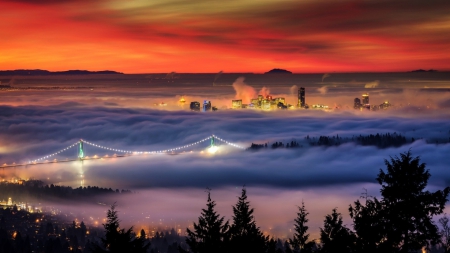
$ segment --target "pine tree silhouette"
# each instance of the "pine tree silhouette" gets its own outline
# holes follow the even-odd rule
[[[295,221],[294,228],[295,226],[294,232],[293,239],[289,239],[289,243],[296,252],[301,252],[303,253],[312,252],[312,246],[316,243],[312,242],[307,243],[308,239],[309,239],[309,235],[307,232],[309,227],[305,225],[308,221],[308,219],[306,218],[309,213],[307,212],[303,201],[302,203],[302,207],[298,206],[298,210],[297,217],[294,221]]]
[[[107,222],[103,224],[105,231],[105,238],[101,238],[102,245],[95,244],[95,243],[90,246],[90,251],[94,253],[104,253],[102,252],[121,253],[125,252],[134,253],[146,253],[147,249],[149,248],[150,244],[145,242],[144,238],[133,238],[132,232],[133,227],[132,227],[125,231],[125,229],[120,229],[120,221],[118,218],[117,212],[115,209],[117,204],[113,204],[110,208],[107,213]]]
[[[432,220],[433,216],[443,213],[450,189],[448,186],[442,191],[431,192],[425,191],[430,175],[429,170],[425,169],[426,165],[420,162],[420,157],[413,158],[411,152],[400,153],[400,157],[391,157],[390,161],[385,160],[385,164],[387,168],[386,174],[381,168],[377,180],[381,186],[382,201],[385,206],[385,211],[383,217],[386,221],[386,243],[400,248],[400,252],[404,252],[417,251],[430,243],[435,244],[439,241],[439,237],[438,229]]]
[[[231,239],[230,244],[231,248],[230,252],[237,253],[250,253],[248,252],[262,253],[266,252],[268,244],[268,237],[265,237],[257,226],[253,215],[254,209],[249,207],[249,203],[247,200],[246,189],[242,188],[242,193],[238,200],[237,204],[233,208],[233,223],[230,229],[231,235]]]
[[[443,217],[439,219],[439,223],[442,227],[442,229],[440,233],[442,238],[441,239],[441,244],[442,248],[444,251],[444,253],[446,253],[450,252],[450,223],[449,225],[450,220],[446,214],[445,213]]]
[[[198,223],[194,223],[194,229],[192,232],[188,227],[187,231],[188,235],[186,241],[190,248],[189,252],[200,253],[206,253],[215,252],[219,253],[223,252],[227,252],[227,244],[229,241],[229,226],[228,221],[224,223],[224,217],[220,217],[214,209],[216,205],[215,201],[211,201],[210,191],[208,191],[207,209],[202,209],[201,215],[199,218]],[[180,252],[187,252],[180,248],[179,249]]]
[[[325,253],[333,253],[337,252],[342,253],[354,252],[354,243],[356,238],[350,230],[343,225],[342,217],[340,213],[338,213],[336,208],[332,209],[332,214],[326,216],[324,222],[324,228],[320,228],[320,238],[322,243],[322,247],[320,252]]]
[[[376,198],[369,198],[366,191],[365,196],[361,196],[366,200],[362,203],[358,200],[354,202],[354,206],[350,205],[349,210],[350,216],[353,220],[353,227],[357,236],[356,247],[359,252],[371,253],[384,252],[389,252],[393,251],[393,248],[383,242],[386,236],[385,221],[382,214],[385,212],[383,203]]]

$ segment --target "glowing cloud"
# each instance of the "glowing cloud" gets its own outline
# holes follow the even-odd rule
[[[379,86],[380,82],[379,80],[375,80],[375,81],[367,83],[366,83],[364,87],[367,88],[377,88]]]

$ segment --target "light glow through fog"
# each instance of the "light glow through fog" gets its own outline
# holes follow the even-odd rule
[[[379,190],[375,180],[380,168],[384,168],[384,160],[412,148],[413,155],[419,155],[431,173],[430,188],[440,188],[450,182],[447,164],[450,144],[436,144],[436,140],[449,140],[450,93],[444,89],[437,91],[420,89],[424,86],[443,85],[447,79],[430,81],[414,80],[415,89],[402,88],[405,84],[397,79],[385,79],[375,76],[333,74],[323,81],[330,82],[327,89],[322,89],[322,75],[308,76],[306,81],[299,76],[278,80],[252,77],[242,80],[230,79],[224,74],[215,83],[229,86],[213,86],[209,77],[195,83],[195,90],[180,77],[179,83],[133,88],[120,84],[152,81],[145,76],[105,79],[118,84],[109,89],[97,87],[92,91],[51,91],[51,97],[47,92],[27,91],[10,92],[1,102],[0,112],[0,163],[26,162],[41,159],[50,163],[22,167],[0,168],[0,179],[23,178],[38,178],[57,185],[110,187],[114,189],[129,189],[137,192],[133,197],[110,199],[104,202],[118,202],[121,210],[142,210],[152,220],[163,219],[186,225],[192,224],[206,203],[205,188],[211,188],[221,214],[230,219],[232,206],[243,185],[248,187],[250,204],[256,208],[255,214],[259,225],[267,232],[282,236],[289,235],[297,207],[304,199],[311,216],[311,232],[317,235],[325,214],[335,207],[346,216],[347,205],[359,198],[363,188],[369,189],[371,195],[377,195]],[[295,91],[302,82],[313,84],[306,87],[308,104],[341,105],[342,109],[325,112],[320,110],[276,110],[268,112],[246,109],[236,110],[224,109],[238,93],[247,96],[230,85],[237,82],[250,93],[269,92],[276,97],[285,97],[288,103],[295,103]],[[329,147],[310,146],[305,137],[315,138],[338,135],[345,139],[360,135],[395,133],[417,140],[407,145],[382,149],[350,143]],[[380,80],[379,87],[388,83],[396,88],[370,88],[370,99],[376,103],[388,100],[402,107],[377,112],[354,110],[350,106],[354,98],[367,92],[365,85],[370,80]],[[214,112],[192,112],[186,107],[180,107],[178,102],[182,94],[188,102],[207,99],[220,108]],[[63,162],[67,157],[77,158],[77,153],[76,145],[80,139],[84,140],[85,160],[68,163]],[[103,216],[107,205],[80,206],[80,212],[95,212],[97,217]],[[136,214],[122,219],[130,225],[145,227],[148,220]],[[294,140],[303,146],[297,149],[271,149],[273,142],[287,143]],[[55,83],[64,81],[57,78],[40,80],[31,78],[16,82]],[[268,148],[253,152],[245,150],[253,143],[267,144]],[[166,101],[167,107],[153,106],[158,101]],[[209,147],[212,135],[218,146]],[[348,81],[363,76],[366,80],[356,82]],[[95,79],[84,85],[98,85]],[[419,109],[425,103],[430,109]],[[162,151],[152,155],[151,151]]]

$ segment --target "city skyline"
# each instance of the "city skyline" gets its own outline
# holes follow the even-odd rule
[[[450,250],[450,225],[448,197],[450,193],[450,1],[388,0],[228,0],[97,0],[2,0],[0,4],[0,194],[0,253],[25,252],[97,253],[104,252],[167,253],[321,253],[412,252],[443,253]]]

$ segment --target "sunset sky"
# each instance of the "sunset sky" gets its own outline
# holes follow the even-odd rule
[[[450,70],[450,0],[424,1],[414,0],[404,1],[338,0],[230,0],[224,1],[202,0],[28,0],[2,0],[0,6],[0,70],[19,69],[45,69],[55,71],[71,69],[104,70],[114,70],[126,73],[205,72],[264,72],[274,68],[284,68],[297,73],[350,72],[408,71],[421,68],[426,69]]]

